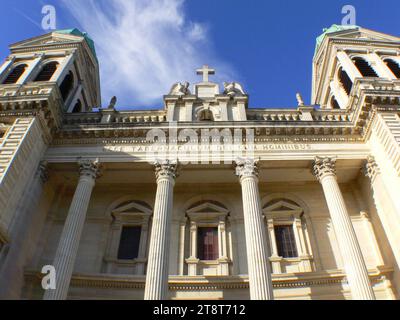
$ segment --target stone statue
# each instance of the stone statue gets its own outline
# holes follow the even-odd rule
[[[238,95],[245,95],[245,93],[242,87],[239,83],[235,82],[233,82],[229,83],[225,82],[223,83],[224,87],[224,94],[225,94],[231,97]]]
[[[304,106],[304,101],[300,93],[298,93],[297,92],[296,97],[298,104],[298,106]]]
[[[184,82],[183,84],[179,82],[174,84],[171,89],[169,95],[173,95],[180,96],[190,95],[191,93],[189,89],[189,82]]]
[[[115,106],[117,101],[117,97],[115,96],[113,96],[110,101],[109,106],[108,105],[107,109],[115,109]]]

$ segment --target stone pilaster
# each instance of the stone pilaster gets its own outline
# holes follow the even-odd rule
[[[382,178],[381,172],[373,156],[369,156],[364,167],[364,174],[370,179],[373,198],[379,218],[381,221],[387,237],[393,251],[393,253],[398,265],[400,265],[400,233],[398,232],[400,225],[400,219],[396,211],[395,205],[393,203],[386,186]]]
[[[178,164],[167,160],[155,163],[155,170],[157,181],[157,188],[152,227],[151,233],[149,253],[144,298],[146,300],[166,300],[168,297],[168,272],[170,233],[170,227],[172,215],[173,201],[173,190],[177,174]]]
[[[56,272],[56,290],[49,289],[45,293],[44,300],[63,300],[67,298],[68,291],[81,236],[92,192],[96,179],[99,175],[100,169],[99,161],[81,160],[79,166],[80,177],[64,226],[55,256],[53,264]]]
[[[269,300],[273,299],[273,294],[270,261],[269,263],[270,249],[267,241],[266,232],[266,227],[263,219],[258,186],[258,169],[256,163],[252,160],[248,159],[246,160],[240,160],[236,162],[236,175],[240,178],[240,182],[242,187],[242,194],[244,217],[248,267],[250,292],[250,298],[253,300]]]
[[[48,181],[48,170],[46,161],[41,161],[33,180],[26,189],[22,197],[22,201],[18,206],[16,210],[18,215],[17,220],[13,228],[14,230],[12,239],[7,254],[1,267],[0,276],[0,300],[9,299],[19,299],[21,290],[23,283],[23,273],[27,255],[31,241],[33,229],[40,218],[40,212],[37,207],[42,193],[44,184]]]
[[[330,158],[321,158],[317,157],[313,164],[313,170],[314,174],[322,186],[329,210],[332,222],[341,252],[343,259],[344,266],[352,296],[356,300],[374,300],[375,296],[371,285],[366,265],[349,215],[341,192],[336,177],[335,160]]]

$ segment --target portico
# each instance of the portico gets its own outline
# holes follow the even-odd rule
[[[337,248],[335,254],[328,259],[322,249],[328,238],[319,236],[315,237],[315,233],[320,234],[320,228],[326,228],[330,223],[330,212],[327,202],[314,205],[311,200],[318,194],[319,199],[324,200],[323,189],[311,172],[313,161],[305,159],[281,162],[272,160],[262,160],[257,163],[259,182],[257,188],[250,192],[242,187],[235,173],[235,165],[181,165],[173,192],[173,205],[169,208],[170,220],[169,227],[170,241],[168,253],[164,259],[161,254],[153,255],[153,263],[166,269],[169,279],[162,276],[162,271],[153,273],[152,277],[130,275],[122,273],[136,283],[133,295],[138,299],[144,294],[146,286],[169,285],[169,290],[164,291],[156,289],[152,292],[165,292],[163,296],[151,297],[155,299],[166,299],[183,297],[179,282],[184,281],[196,288],[207,275],[212,275],[212,269],[207,273],[190,274],[187,258],[190,258],[190,218],[186,215],[187,209],[198,203],[219,203],[227,208],[228,215],[226,227],[227,237],[227,255],[230,261],[228,275],[220,276],[216,272],[212,281],[218,281],[220,290],[215,292],[206,290],[203,294],[218,297],[218,292],[225,298],[229,297],[233,283],[242,288],[242,297],[262,299],[281,298],[281,293],[277,286],[284,273],[274,273],[270,265],[271,254],[267,255],[265,260],[259,260],[269,263],[264,273],[259,269],[252,273],[254,277],[265,277],[271,280],[265,289],[252,287],[252,279],[242,275],[251,275],[249,268],[250,263],[257,269],[257,260],[251,260],[255,255],[248,255],[247,243],[252,243],[248,239],[244,206],[254,203],[246,197],[258,193],[260,204],[260,227],[268,240],[263,244],[270,246],[268,227],[262,211],[269,201],[264,199],[296,199],[300,205],[306,204],[305,213],[310,216],[304,219],[306,236],[304,245],[310,256],[311,269],[307,272],[301,271],[294,259],[286,259],[292,271],[298,270],[292,280],[285,280],[285,287],[296,286],[296,281],[301,281],[302,277],[312,277],[322,272],[328,266],[337,271],[325,279],[327,287],[330,281],[337,281],[337,286],[342,286],[342,280],[347,278],[341,247]],[[145,162],[133,164],[113,162],[103,162],[104,172],[97,182],[88,209],[84,229],[90,230],[98,224],[103,231],[96,236],[106,238],[111,218],[97,210],[103,201],[110,203],[121,198],[125,204],[129,194],[131,200],[139,200],[153,207],[160,195],[154,174],[155,166]],[[359,231],[362,222],[354,202],[355,195],[348,191],[357,184],[357,177],[362,174],[363,159],[337,159],[337,171],[339,182],[344,188],[349,206],[348,217]],[[79,288],[74,288],[76,274],[82,274],[88,277],[97,277],[99,286],[104,281],[119,281],[105,270],[96,266],[102,257],[86,257],[80,248],[76,253],[78,258],[74,273],[70,277],[72,281],[70,292],[79,292]],[[383,293],[384,284],[376,281],[376,273],[390,277],[393,271],[382,266],[372,268],[374,257],[366,257],[364,266],[369,280],[378,290],[378,295]],[[76,174],[76,164],[52,162],[50,166],[54,175],[65,174],[72,177],[67,188],[72,190]],[[150,225],[145,260],[148,269],[150,256],[149,251],[156,234],[153,221]],[[344,286],[345,297],[352,298],[352,285]],[[266,296],[259,296],[260,290],[266,290]],[[83,230],[83,243],[88,241]],[[309,295],[305,291],[301,295],[304,299]],[[210,207],[203,212],[213,212]],[[253,297],[248,290],[255,290]],[[61,225],[66,223],[56,218]],[[283,177],[282,172],[286,172],[287,176]],[[111,193],[104,190],[116,190]],[[336,238],[336,231],[331,234]],[[373,234],[373,241],[378,241]]]

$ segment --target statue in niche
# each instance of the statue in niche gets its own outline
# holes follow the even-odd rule
[[[183,84],[179,82],[174,84],[171,89],[169,95],[181,96],[190,95],[191,93],[189,89],[189,82],[184,82]]]
[[[225,82],[223,83],[224,87],[224,94],[225,94],[231,97],[238,95],[245,95],[245,93],[242,87],[239,83],[235,82],[233,82],[229,83]]]

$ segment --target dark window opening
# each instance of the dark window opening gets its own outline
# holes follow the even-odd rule
[[[198,253],[198,258],[201,260],[211,261],[212,260],[217,260],[219,256],[218,253],[218,227],[202,227],[198,229],[198,237],[197,241]]]
[[[397,78],[400,79],[400,64],[395,61],[391,59],[386,59],[385,62],[386,63],[388,67]]]
[[[275,234],[278,251],[278,255],[284,258],[289,258],[298,257],[298,255],[295,240],[293,227],[292,225],[288,226],[278,226],[274,227]]]
[[[66,76],[60,86],[61,95],[64,101],[66,101],[73,87],[74,82],[74,78],[72,72],[70,71]]]
[[[342,86],[347,94],[348,95],[350,95],[351,89],[352,91],[353,84],[347,73],[341,68],[340,67],[339,74],[339,79]]]
[[[125,260],[130,260],[134,259],[138,257],[141,231],[141,226],[124,226],[122,228],[121,235],[118,252],[118,259]]]
[[[77,113],[82,112],[82,104],[80,99],[79,98],[75,105],[72,111],[72,113]]]
[[[42,69],[37,76],[34,81],[34,82],[45,81],[50,81],[50,80],[57,69],[58,65],[58,62],[52,62],[45,64],[42,68]]]
[[[332,95],[331,100],[332,101],[330,101],[332,109],[340,109],[339,103],[337,101],[334,95],[333,97]]]
[[[25,71],[27,67],[27,65],[26,64],[23,64],[16,66],[8,75],[6,79],[3,82],[3,84],[13,84],[17,83]]]
[[[364,78],[365,77],[373,77],[377,78],[379,77],[375,71],[370,65],[367,61],[361,58],[353,58],[352,60]]]

